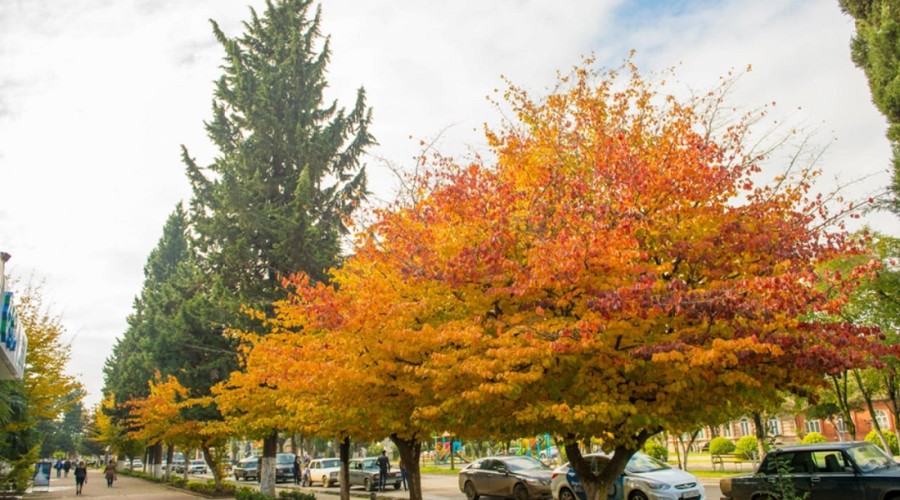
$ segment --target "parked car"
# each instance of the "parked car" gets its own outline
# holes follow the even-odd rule
[[[460,491],[464,492],[468,500],[476,500],[483,495],[510,497],[520,500],[532,498],[551,498],[551,492],[550,483],[552,471],[547,465],[530,456],[496,456],[479,459],[465,467],[460,472],[458,478]]]
[[[701,482],[694,475],[668,465],[648,455],[638,452],[627,463],[625,470],[608,492],[608,498],[618,500],[706,500],[706,494]],[[551,488],[554,500],[586,500],[586,496],[581,482],[571,465],[567,463],[554,470],[552,475]],[[594,472],[600,472],[609,462],[610,456],[602,452],[584,456]]]
[[[251,457],[240,460],[233,470],[236,482],[242,479],[246,481],[259,479],[258,468],[258,457]]]
[[[339,482],[340,460],[337,458],[325,458],[321,459],[316,459],[311,461],[308,466],[309,472],[310,483],[321,482],[324,487],[329,487]]]
[[[172,471],[179,474],[184,473],[185,469],[185,461],[182,459],[173,459],[171,467]]]
[[[208,470],[208,467],[205,461],[201,459],[197,459],[195,460],[191,460],[189,465],[188,472],[190,474],[206,474]]]
[[[542,460],[556,460],[559,456],[559,451],[557,446],[551,446],[547,449],[541,449],[539,453],[539,458]]]
[[[376,487],[380,487],[380,469],[377,462],[378,457],[367,457],[365,458],[350,459],[349,464],[349,487],[359,486],[363,486],[366,491],[374,491]],[[399,490],[402,485],[402,474],[398,471],[388,471],[385,487],[392,485],[395,490]]]
[[[296,455],[289,453],[280,453],[276,455],[276,483],[282,481],[293,481],[294,477],[293,466]]]
[[[139,470],[143,468],[143,463],[141,459],[133,459],[130,463],[130,468],[133,470]]]
[[[782,488],[793,488],[797,494],[811,500],[851,499],[856,500],[879,500],[900,498],[900,465],[876,446],[867,442],[835,442],[810,445],[787,446],[776,449],[768,453],[754,474],[734,476],[721,479],[720,484],[723,500],[751,500],[778,496],[777,492]]]

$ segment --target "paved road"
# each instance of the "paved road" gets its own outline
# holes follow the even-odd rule
[[[40,488],[27,494],[26,498],[38,500],[64,498],[91,498],[98,499],[128,497],[134,500],[146,500],[193,499],[198,498],[188,493],[152,482],[120,475],[112,488],[107,488],[100,471],[90,470],[82,497],[76,497],[75,492],[74,478],[62,479],[51,478],[50,489]],[[421,479],[425,500],[464,500],[464,496],[458,489],[457,476],[449,474],[424,474]],[[708,500],[718,500],[720,494],[717,478],[702,479],[705,486]],[[339,487],[324,488],[320,487],[301,488],[315,493],[321,498],[338,497]],[[378,498],[399,500],[408,498],[408,491],[388,489],[388,491],[377,493]],[[358,487],[350,491],[354,497],[369,498],[370,494]],[[238,485],[258,488],[258,483],[241,481]],[[281,483],[279,489],[299,489],[299,486]],[[209,478],[211,476],[198,476],[197,479]]]

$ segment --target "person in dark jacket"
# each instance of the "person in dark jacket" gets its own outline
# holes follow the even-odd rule
[[[74,474],[76,483],[76,495],[81,495],[83,486],[86,482],[87,473],[87,469],[84,461],[80,461],[77,465],[74,470]]]
[[[117,475],[116,466],[114,461],[110,460],[104,470],[104,475],[106,479],[108,487],[112,487],[113,483],[116,479]]]
[[[69,472],[72,468],[72,464],[73,465],[71,461],[67,459],[64,463],[63,466],[64,473],[64,477],[67,478]]]
[[[381,455],[377,459],[377,463],[379,467],[379,486],[381,491],[385,491],[385,486],[389,470],[390,470],[390,461],[386,455],[386,451],[382,449]]]

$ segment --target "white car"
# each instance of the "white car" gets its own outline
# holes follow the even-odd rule
[[[324,487],[328,487],[339,482],[340,463],[340,458],[325,458],[321,459],[316,459],[311,461],[308,466],[308,475],[310,483],[321,482]]]
[[[195,460],[191,460],[188,469],[188,474],[206,474],[208,470],[206,463],[203,459],[199,459]]]
[[[706,500],[706,495],[702,483],[692,474],[670,466],[648,455],[638,452],[629,461],[624,472],[617,480],[609,492],[609,499],[622,500]],[[553,471],[551,482],[551,489],[554,500],[587,500],[580,480],[573,469],[567,463]],[[585,456],[594,471],[600,470],[609,462],[609,455],[598,453]]]

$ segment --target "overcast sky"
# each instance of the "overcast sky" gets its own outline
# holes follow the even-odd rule
[[[103,364],[124,331],[134,297],[140,292],[146,258],[159,240],[165,220],[178,202],[189,198],[189,187],[179,156],[182,143],[204,164],[215,155],[205,136],[202,123],[210,118],[212,83],[219,75],[223,51],[214,40],[208,19],[215,19],[229,36],[239,35],[251,5],[261,10],[264,2],[243,0],[0,0],[0,249],[13,255],[6,272],[21,279],[44,280],[52,312],[60,316],[72,346],[70,370],[84,382],[90,406],[101,398]],[[730,69],[754,68],[741,82],[731,102],[748,110],[775,101],[774,114],[819,131],[816,140],[826,151],[822,160],[824,189],[856,181],[849,195],[863,198],[889,184],[886,121],[872,105],[864,74],[849,61],[852,20],[839,11],[837,0],[726,1],[500,0],[328,0],[323,7],[323,33],[331,35],[333,56],[328,72],[329,96],[350,108],[357,87],[364,86],[374,113],[373,132],[379,143],[368,162],[370,184],[378,198],[391,198],[392,176],[377,157],[401,166],[410,166],[419,140],[442,135],[436,146],[446,155],[460,155],[483,148],[482,123],[496,123],[499,115],[484,98],[502,84],[501,75],[539,95],[555,80],[555,72],[577,65],[582,55],[595,53],[602,67],[619,66],[632,48],[642,73],[675,66],[683,86],[708,90]],[[897,219],[881,213],[861,221],[898,237]]]

